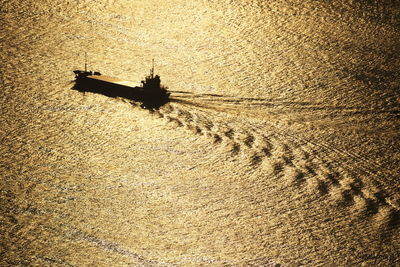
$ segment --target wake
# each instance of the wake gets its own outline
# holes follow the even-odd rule
[[[285,183],[287,188],[297,188],[324,199],[329,199],[340,208],[350,209],[361,218],[370,221],[383,239],[388,239],[400,228],[400,213],[399,200],[394,198],[386,188],[383,180],[389,177],[395,179],[397,174],[394,170],[386,169],[379,163],[365,156],[346,150],[335,147],[324,140],[315,140],[306,136],[298,135],[290,132],[290,126],[283,128],[281,124],[276,125],[271,118],[283,108],[290,108],[307,109],[314,110],[315,106],[328,112],[334,109],[347,112],[362,111],[362,107],[342,106],[336,107],[304,102],[291,102],[285,99],[281,99],[237,98],[229,96],[210,94],[196,95],[184,92],[175,92],[170,104],[153,113],[179,128],[184,128],[196,135],[200,135],[208,138],[213,146],[225,146],[227,158],[236,160],[251,172],[267,173],[272,177],[278,177]],[[262,106],[263,110],[257,110],[254,106]]]

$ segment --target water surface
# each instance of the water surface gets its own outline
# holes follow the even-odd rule
[[[257,265],[318,266],[341,265],[391,266],[400,264],[399,126],[400,6],[393,1],[242,1],[122,1],[8,1],[1,3],[1,98],[0,129],[1,266],[72,266]],[[139,81],[149,72],[152,58],[156,60],[156,71],[172,93],[172,101],[157,111],[149,112],[125,100],[71,90],[72,70],[83,68],[85,51],[89,56],[89,67],[110,76]]]

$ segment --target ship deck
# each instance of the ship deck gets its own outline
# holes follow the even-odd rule
[[[133,88],[137,87],[141,87],[141,83],[137,82],[129,81],[107,76],[101,75],[89,75],[91,76],[87,76],[87,78],[113,84],[120,85]]]

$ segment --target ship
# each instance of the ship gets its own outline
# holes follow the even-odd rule
[[[75,83],[74,88],[82,92],[92,92],[102,94],[111,97],[122,97],[140,103],[142,108],[153,109],[157,109],[168,102],[170,94],[165,86],[161,85],[161,81],[160,76],[154,74],[154,59],[153,61],[153,65],[150,70],[150,74],[146,76],[140,83],[120,79],[103,75],[99,72],[88,71],[86,61],[84,70],[74,70],[75,78]]]

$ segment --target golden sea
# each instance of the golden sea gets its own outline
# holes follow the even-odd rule
[[[0,6],[0,81],[0,266],[400,266],[400,3],[396,1],[322,0],[289,1],[233,0],[112,0],[96,1],[2,0]],[[143,79],[155,58],[155,70],[171,93],[171,102],[157,110],[149,111],[128,100],[72,90],[73,70],[84,68],[86,52],[89,69],[111,76],[136,81]]]

